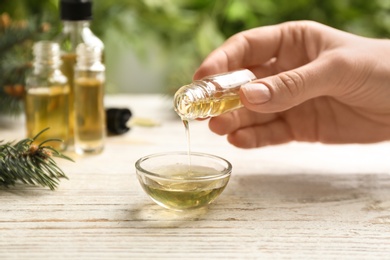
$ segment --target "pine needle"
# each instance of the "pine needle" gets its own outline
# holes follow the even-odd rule
[[[54,157],[73,161],[72,159],[53,148],[53,147],[45,145],[48,141],[62,141],[58,139],[45,140],[38,145],[32,143],[44,132],[48,130],[48,127],[40,132],[33,138],[26,138],[15,143],[13,142],[6,142],[0,141],[0,186],[8,187],[13,186],[18,182],[33,185],[39,185],[43,187],[48,187],[52,190],[56,189],[59,183],[61,177],[68,179],[64,172],[59,168],[53,158]]]

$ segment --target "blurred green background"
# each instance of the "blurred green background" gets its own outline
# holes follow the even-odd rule
[[[105,61],[107,68],[107,93],[123,92],[132,93],[172,93],[180,86],[190,82],[194,71],[206,55],[219,45],[227,38],[237,32],[250,28],[293,20],[314,20],[346,31],[365,36],[382,38],[390,36],[390,0],[231,0],[95,0],[93,6],[94,17],[92,23],[92,30],[105,42]],[[52,37],[61,30],[61,23],[59,19],[58,0],[0,0],[0,13],[7,13],[14,19],[38,19],[51,24],[52,28],[47,38]]]

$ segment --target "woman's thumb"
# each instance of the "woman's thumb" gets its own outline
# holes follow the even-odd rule
[[[327,75],[331,75],[326,67],[319,67],[313,64],[308,65],[292,70],[283,72],[275,75],[253,81],[242,86],[240,91],[241,99],[245,107],[253,111],[265,113],[276,112],[280,112],[300,104],[309,99],[323,95],[330,90],[328,86],[332,86],[333,84]]]

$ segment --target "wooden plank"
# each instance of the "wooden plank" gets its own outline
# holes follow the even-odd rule
[[[205,122],[191,122],[192,149],[220,155],[231,161],[234,168],[232,177],[225,191],[214,203],[205,209],[182,213],[166,210],[153,203],[142,190],[136,178],[134,164],[139,157],[156,152],[186,149],[184,130],[180,122],[171,112],[166,99],[158,96],[115,96],[108,98],[107,102],[121,106],[134,106],[134,115],[161,120],[161,126],[148,128],[135,127],[125,135],[107,138],[106,150],[100,155],[83,157],[72,155],[77,162],[57,161],[70,178],[62,181],[58,190],[52,191],[43,188],[18,185],[9,189],[0,188],[0,259],[71,259],[187,258],[224,259],[229,258],[248,259],[271,258],[369,259],[388,259],[390,254],[390,166],[387,158],[390,150],[390,143],[363,145],[328,146],[319,144],[301,144],[295,143],[252,150],[240,150],[229,145],[224,138],[210,133]],[[20,120],[14,127],[0,130],[1,137],[17,139],[24,135]]]

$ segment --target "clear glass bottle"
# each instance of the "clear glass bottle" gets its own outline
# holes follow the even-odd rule
[[[97,153],[101,152],[104,147],[106,128],[104,102],[105,67],[101,60],[101,48],[90,46],[86,44],[82,43],[78,45],[76,52],[77,54],[77,62],[75,68],[74,86],[75,112],[75,151],[80,154]]]
[[[60,0],[60,14],[63,26],[61,33],[55,40],[60,44],[62,64],[61,69],[62,71],[68,79],[70,87],[69,125],[70,135],[70,142],[73,143],[74,135],[74,67],[76,63],[76,47],[81,43],[85,43],[89,45],[98,47],[104,50],[104,43],[94,34],[90,28],[90,22],[92,19],[92,0]]]
[[[60,54],[60,48],[58,44],[50,41],[41,41],[34,44],[33,48],[34,60],[32,73],[26,77],[25,113],[26,117],[27,137],[33,137],[47,127],[51,128],[38,137],[37,143],[52,138],[62,139],[64,142],[48,142],[47,144],[52,146],[57,149],[61,150],[65,150],[68,144],[69,130],[68,124],[69,120],[69,96],[70,90],[66,76],[64,76],[59,68],[61,63]]]
[[[241,85],[245,84],[256,79],[256,77],[250,70],[244,69],[221,74],[213,75],[195,81],[190,84],[181,87],[174,95],[174,108],[178,115],[184,120],[190,120],[198,118],[204,118],[216,116],[236,109],[242,107],[241,101],[238,93]]]

